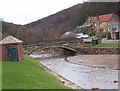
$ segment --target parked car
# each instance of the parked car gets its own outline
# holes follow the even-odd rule
[[[82,42],[92,42],[92,38],[86,38],[82,40],[84,41]]]
[[[78,34],[77,33],[77,38],[82,39],[90,37],[86,34],[85,35],[82,33]]]
[[[88,37],[81,37],[80,40],[82,42],[84,42],[84,40],[90,38]]]

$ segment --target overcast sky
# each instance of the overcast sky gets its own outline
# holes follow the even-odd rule
[[[2,0],[0,3],[1,3],[0,6],[0,17],[4,19],[3,20],[8,22],[12,22],[16,24],[23,24],[21,25],[26,24],[32,22],[47,16],[55,13],[59,11],[70,7],[79,3],[81,3],[84,1],[82,0]]]
[[[4,18],[2,19],[7,22],[11,22],[17,24],[23,24],[21,25],[26,24],[32,22],[47,16],[55,13],[62,10],[70,7],[79,3],[81,3],[89,0],[2,0],[1,2],[0,0],[1,5],[0,3],[0,18]]]

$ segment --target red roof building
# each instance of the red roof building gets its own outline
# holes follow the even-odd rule
[[[99,17],[99,21],[102,22],[107,22],[112,18],[113,14],[109,14],[105,15],[100,15]]]
[[[83,27],[88,27],[89,26],[93,28],[91,29],[95,31],[97,36],[100,36],[104,33],[102,32],[106,33],[107,33],[107,32],[111,34],[111,38],[114,39],[113,34],[114,36],[114,31],[112,31],[116,28],[113,27],[118,27],[116,29],[118,30],[116,30],[118,33],[119,27],[119,23],[116,23],[120,20],[119,19],[118,15],[112,14],[107,14],[103,15],[98,15],[91,17],[89,17],[87,21],[83,24]],[[107,34],[106,35],[107,37]]]
[[[97,17],[98,16],[94,17],[90,17],[90,21],[91,20],[94,22],[99,22],[97,21],[104,22],[108,22],[113,16],[113,14],[108,14],[106,15],[101,15]]]

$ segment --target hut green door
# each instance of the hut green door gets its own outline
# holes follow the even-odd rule
[[[8,60],[11,61],[17,61],[17,48],[15,47],[9,47],[7,48],[8,52]]]
[[[108,39],[111,39],[111,33],[108,33]]]
[[[116,32],[115,35],[116,35],[116,39],[119,39],[119,32]]]

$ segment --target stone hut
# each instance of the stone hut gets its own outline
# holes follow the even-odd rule
[[[7,37],[0,41],[0,49],[1,53],[0,54],[0,61],[22,61],[23,59],[23,41],[20,40],[12,36],[7,36]]]

